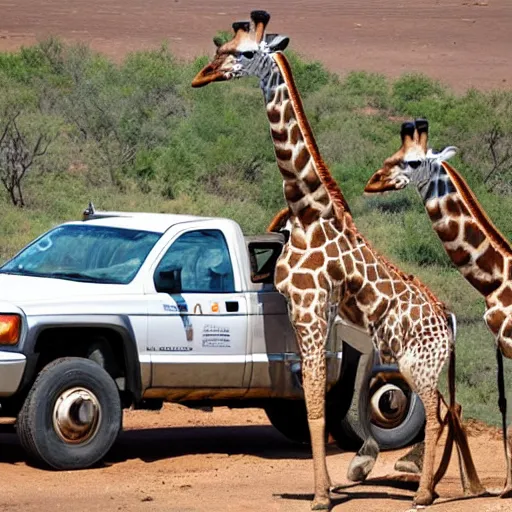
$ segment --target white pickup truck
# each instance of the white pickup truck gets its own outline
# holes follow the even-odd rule
[[[36,462],[57,469],[87,468],[102,458],[111,447],[122,426],[122,408],[159,408],[165,400],[192,406],[264,407],[272,424],[286,436],[298,442],[309,442],[301,382],[301,365],[284,298],[273,288],[274,265],[284,242],[284,235],[275,233],[246,238],[233,220],[182,215],[94,211],[91,204],[81,220],[57,226],[32,242],[0,268],[0,416],[16,418],[16,428],[24,449]],[[417,396],[410,392],[394,368],[376,367],[371,382],[357,383],[358,371],[374,355],[367,334],[337,320],[326,348],[328,369],[327,420],[329,433],[341,444],[358,440],[359,387],[371,386],[374,434],[383,448],[395,448],[410,442],[421,433],[425,415]]]

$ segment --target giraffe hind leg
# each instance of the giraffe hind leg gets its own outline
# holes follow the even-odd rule
[[[414,499],[415,506],[427,506],[433,503],[434,497],[434,467],[436,446],[442,429],[438,416],[439,394],[436,389],[430,389],[419,392],[420,397],[424,405],[426,416],[425,439],[425,454],[419,489]]]

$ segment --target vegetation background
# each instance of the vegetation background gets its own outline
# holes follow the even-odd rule
[[[60,222],[79,218],[90,199],[99,209],[185,213],[234,218],[248,234],[262,232],[274,214],[284,206],[281,179],[276,166],[261,94],[256,78],[194,90],[189,86],[193,76],[206,62],[206,57],[190,62],[177,61],[164,45],[159,50],[132,53],[119,65],[81,45],[66,45],[53,38],[17,52],[0,54],[0,176],[3,187],[0,193],[0,260],[5,261],[30,240]],[[361,196],[366,179],[399,147],[399,128],[401,121],[422,116],[430,120],[432,148],[456,145],[460,150],[453,163],[463,175],[494,222],[508,239],[512,239],[512,91],[468,92],[458,96],[446,87],[422,75],[410,74],[391,82],[381,75],[357,72],[340,79],[316,62],[306,62],[294,53],[287,53],[321,152],[351,205],[357,225],[377,249],[409,272],[419,275],[453,310],[458,317],[457,362],[458,395],[466,416],[498,424],[494,340],[483,323],[484,301],[452,267],[430,225],[418,196],[411,190],[379,198]],[[507,363],[508,389],[512,391],[512,365]]]

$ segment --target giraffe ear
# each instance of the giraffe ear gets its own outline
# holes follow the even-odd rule
[[[265,38],[265,42],[266,42],[271,52],[284,51],[289,43],[289,37],[276,34],[266,34]]]
[[[457,147],[453,146],[448,146],[441,151],[437,153],[434,153],[430,148],[427,152],[427,158],[435,159],[441,161],[445,161],[453,157],[457,153],[458,149]]]

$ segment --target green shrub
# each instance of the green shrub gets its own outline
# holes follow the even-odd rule
[[[419,103],[426,100],[437,101],[445,96],[445,89],[440,83],[421,74],[415,73],[410,74],[406,74],[394,82],[392,89],[392,103],[396,110],[402,113],[417,117],[425,115],[418,107]]]
[[[6,194],[0,190],[0,256],[6,259],[39,233],[62,221],[79,218],[90,199],[101,209],[184,213],[234,218],[248,234],[262,232],[274,214],[284,207],[281,176],[277,168],[262,97],[257,78],[232,81],[192,90],[191,79],[209,60],[203,56],[191,62],[180,62],[165,47],[130,54],[118,65],[84,45],[66,45],[54,38],[16,52],[0,54],[0,132],[8,116],[17,113],[32,138],[42,126],[58,135],[37,171],[27,176],[24,186],[27,206],[23,211],[12,207]],[[509,240],[512,236],[512,91],[471,91],[459,96],[424,75],[410,74],[393,81],[373,73],[353,72],[340,79],[316,62],[308,62],[291,51],[287,52],[299,92],[321,152],[350,205],[358,227],[375,248],[410,273],[418,275],[457,314],[459,324],[457,389],[467,415],[496,421],[494,346],[481,318],[485,308],[481,296],[467,284],[447,258],[414,190],[378,197],[362,197],[366,181],[400,145],[399,133],[401,120],[426,115],[430,122],[431,144],[436,149],[452,144],[461,148],[453,163],[475,192],[491,219]]]
[[[401,259],[406,261],[415,263],[420,266],[430,265],[435,265],[443,267],[451,266],[451,263],[446,254],[437,236],[432,229],[430,221],[425,213],[420,213],[409,211],[402,216],[405,233],[403,238],[399,239],[396,244],[396,255]]]

